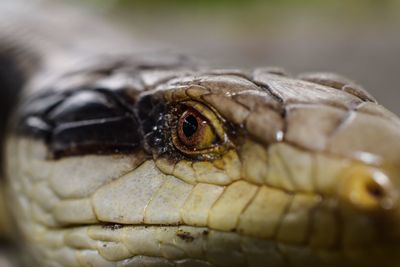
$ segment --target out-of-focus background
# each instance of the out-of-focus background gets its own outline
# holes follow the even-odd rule
[[[264,0],[205,0],[201,1],[175,0],[162,1],[148,0],[137,1],[127,0],[86,0],[78,2],[108,17],[127,32],[147,45],[151,49],[156,47],[180,51],[198,56],[217,66],[226,65],[233,67],[243,67],[263,65],[281,66],[293,74],[308,71],[334,71],[350,77],[366,87],[383,104],[396,113],[400,115],[400,106],[397,101],[400,97],[399,85],[400,73],[400,1],[394,0]]]
[[[6,23],[12,21],[32,36],[29,40],[35,39],[40,47],[45,47],[47,38],[62,50],[60,54],[67,55],[61,60],[56,57],[55,63],[52,68],[58,64],[64,65],[71,58],[66,52],[75,53],[72,48],[79,48],[81,56],[97,50],[103,52],[120,53],[158,51],[182,52],[203,59],[205,63],[218,67],[280,66],[293,74],[312,71],[328,71],[340,73],[353,79],[364,86],[385,106],[400,115],[398,80],[400,76],[400,0],[195,0],[0,0],[0,28]],[[74,10],[79,10],[81,15],[75,15]],[[45,53],[49,54],[50,49],[44,48]],[[63,14],[60,9],[69,10]]]

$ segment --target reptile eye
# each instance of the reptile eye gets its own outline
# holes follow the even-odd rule
[[[189,101],[180,103],[177,109],[177,122],[172,133],[172,140],[175,147],[186,155],[190,155],[208,157],[212,154],[220,153],[220,149],[227,140],[225,133],[223,129],[221,119],[210,109],[201,103],[192,101]]]
[[[186,146],[192,148],[199,149],[203,149],[211,146],[217,142],[217,136],[214,131],[214,130],[206,118],[205,118],[195,110],[190,108],[183,113],[179,119],[178,124],[178,136],[180,141]]]

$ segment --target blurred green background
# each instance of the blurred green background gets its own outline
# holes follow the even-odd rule
[[[115,26],[122,29],[149,49],[169,50],[187,53],[203,59],[211,65],[236,67],[263,66],[280,66],[294,74],[311,71],[328,71],[337,72],[350,77],[363,85],[376,96],[379,101],[396,113],[400,114],[398,79],[400,75],[400,1],[394,0],[319,0],[271,0],[267,1],[257,0],[205,0],[201,1],[175,0],[164,1],[160,0],[147,1],[117,0],[86,0],[81,2],[115,22]]]

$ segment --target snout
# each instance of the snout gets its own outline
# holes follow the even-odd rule
[[[393,170],[395,168],[381,168],[358,164],[344,171],[341,176],[338,188],[339,210],[340,217],[342,221],[342,241],[343,251],[356,263],[367,266],[399,266],[400,262],[400,216],[399,193],[400,188],[398,183],[399,173]]]

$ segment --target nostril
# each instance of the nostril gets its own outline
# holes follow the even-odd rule
[[[356,165],[345,171],[341,178],[341,184],[339,194],[344,202],[351,204],[351,206],[361,210],[373,212],[391,209],[394,203],[394,196],[391,192],[392,187],[389,178],[382,172],[378,169],[363,165]]]
[[[379,184],[372,180],[369,181],[371,182],[366,183],[366,191],[373,197],[378,199],[382,199],[386,196],[384,188],[382,188]]]

